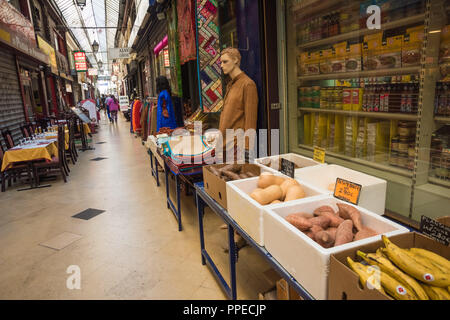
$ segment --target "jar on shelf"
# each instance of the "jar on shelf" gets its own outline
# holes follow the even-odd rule
[[[397,162],[399,167],[406,168],[408,167],[409,159],[408,153],[399,152],[398,155]]]
[[[399,153],[396,151],[391,151],[389,159],[389,164],[393,166],[398,166],[398,161]]]
[[[409,157],[414,158],[416,153],[415,150],[415,146],[414,144],[410,144],[409,148],[408,149],[408,153]]]
[[[400,139],[397,135],[397,137],[392,138],[391,143],[391,150],[397,152],[399,151],[399,145]]]
[[[411,137],[415,136],[416,132],[416,124],[417,123],[413,122],[400,121],[398,124],[398,133],[400,137]]]
[[[413,140],[409,138],[402,138],[402,136],[399,140],[398,151],[404,153],[408,154],[408,150],[410,146],[411,143],[413,143]]]

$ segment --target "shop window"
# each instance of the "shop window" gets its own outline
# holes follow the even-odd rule
[[[450,205],[450,130],[450,21],[448,17],[450,10],[450,1],[440,0],[382,1],[380,20],[380,29],[371,29],[368,22],[371,13],[367,13],[368,1],[341,0],[327,1],[320,0],[314,1],[291,0],[286,3],[286,27],[285,31],[287,46],[286,68],[287,74],[288,131],[289,151],[311,156],[314,147],[326,148],[328,162],[335,163],[378,176],[388,181],[387,200],[387,209],[420,221],[420,214],[437,215]],[[433,202],[433,212],[424,210]],[[436,83],[436,74],[433,70],[441,70]],[[427,19],[429,12],[434,19]]]

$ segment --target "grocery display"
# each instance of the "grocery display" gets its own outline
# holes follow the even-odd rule
[[[385,235],[381,237],[386,248],[380,248],[374,253],[365,253],[358,250],[357,254],[366,264],[366,266],[347,257],[348,266],[359,275],[362,285],[365,285],[369,277],[374,276],[374,269],[371,272],[364,268],[375,265],[378,269],[381,286],[387,294],[397,300],[450,300],[450,293],[448,290],[450,283],[450,261],[443,257],[426,249],[418,248],[402,249],[390,241]]]
[[[405,1],[287,0],[285,22],[287,31],[284,37],[287,45],[285,68],[286,68],[285,93],[288,151],[310,157],[317,146],[326,150],[326,162],[340,165],[370,174],[388,181],[389,185],[385,209],[417,221],[422,214],[426,214],[424,203],[432,198],[438,212],[448,206],[449,197],[445,195],[449,185],[448,128],[450,124],[449,110],[450,52],[450,1],[442,0],[431,1],[411,0]],[[367,11],[370,5],[380,6],[381,20],[380,28],[370,28]]]

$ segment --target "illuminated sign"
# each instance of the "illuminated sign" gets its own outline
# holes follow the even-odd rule
[[[88,70],[87,65],[86,59],[86,55],[84,51],[75,51],[73,52],[74,56],[75,68],[77,72],[85,72]]]

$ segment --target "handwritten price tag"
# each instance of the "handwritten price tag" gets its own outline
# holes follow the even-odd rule
[[[314,154],[313,158],[315,162],[316,161],[320,163],[325,163],[325,149],[317,147],[315,147],[314,150]]]
[[[334,193],[334,197],[341,200],[351,203],[355,205],[358,205],[359,201],[359,199],[362,187],[361,185],[348,181],[343,179],[337,178]]]
[[[445,245],[450,246],[450,227],[447,226],[435,220],[425,216],[421,216],[420,232],[428,236]]]

